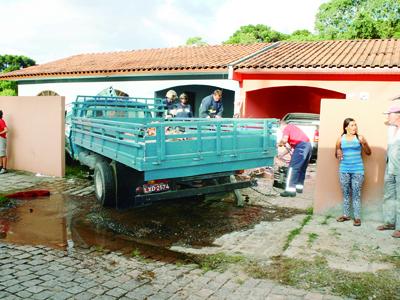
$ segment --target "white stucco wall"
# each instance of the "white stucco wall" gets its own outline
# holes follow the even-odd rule
[[[76,82],[54,83],[30,84],[20,84],[18,87],[18,96],[35,96],[45,90],[51,90],[62,96],[66,97],[65,98],[66,107],[70,103],[74,101],[77,95],[94,95],[111,86],[128,94],[132,97],[154,97],[156,91],[167,89],[174,86],[195,85],[209,85],[216,86],[223,89],[228,89],[235,92],[236,97],[239,97],[240,93],[239,83],[235,80],[223,79],[205,80],[160,80],[138,81],[113,81],[91,82]]]

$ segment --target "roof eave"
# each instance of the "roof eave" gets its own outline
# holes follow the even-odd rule
[[[0,76],[0,80],[18,81],[23,80],[30,80],[53,79],[57,80],[61,79],[92,78],[107,78],[139,77],[155,77],[178,76],[187,76],[210,75],[215,75],[219,74],[228,76],[228,68],[224,66],[225,67],[220,67],[197,69],[171,70],[157,70],[151,71],[147,70],[139,71],[114,70],[110,71],[89,71],[67,72],[39,73],[33,74],[15,75],[5,76],[7,75]]]
[[[357,81],[400,81],[400,68],[394,68],[319,68],[307,69],[309,68],[287,69],[255,69],[247,68],[233,70],[233,79],[238,81],[249,80],[327,80],[350,81],[352,80]]]

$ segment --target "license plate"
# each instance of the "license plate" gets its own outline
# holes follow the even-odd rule
[[[147,184],[143,185],[144,194],[145,193],[154,193],[158,192],[167,191],[170,189],[168,184],[166,183],[156,183],[154,184]]]

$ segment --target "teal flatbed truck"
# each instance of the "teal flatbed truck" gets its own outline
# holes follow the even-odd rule
[[[165,119],[162,99],[146,98],[92,96],[78,96],[73,105],[67,138],[68,150],[73,158],[94,170],[94,182],[96,199],[104,206],[123,208],[149,204],[155,201],[230,191],[255,185],[253,180],[243,181],[229,180],[236,171],[272,165],[276,152],[276,131],[278,120],[274,119],[207,119],[201,118],[179,119]]]

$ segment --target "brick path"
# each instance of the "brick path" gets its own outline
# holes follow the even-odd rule
[[[177,266],[173,264],[157,262],[145,262],[137,259],[125,257],[117,253],[111,253],[105,254],[94,250],[74,249],[68,252],[37,246],[20,246],[0,243],[0,299],[152,299],[278,299],[342,299],[337,297],[319,294],[283,286],[267,280],[249,279],[242,282],[238,280],[236,275],[229,272],[221,273],[211,271],[204,273],[194,265]]]
[[[248,278],[243,280],[238,278],[236,274],[229,272],[221,273],[210,271],[205,273],[195,265],[178,265],[126,257],[118,253],[105,253],[86,249],[74,248],[67,251],[57,250],[41,246],[23,246],[4,243],[0,239],[0,299],[219,299],[342,299],[338,297],[296,289],[278,284],[268,280],[254,279]],[[52,192],[79,195],[86,195],[94,192],[90,181],[65,179],[46,177],[39,177],[28,174],[11,172],[0,176],[0,193],[26,189],[34,187],[50,187]],[[268,237],[263,236],[263,232],[268,231],[270,224],[264,222],[251,230],[247,238],[249,246],[259,242],[265,244]],[[224,250],[228,252],[238,250],[245,254],[247,249],[238,249],[244,246],[240,233],[233,233],[236,243],[229,239],[224,242]],[[299,222],[296,218],[289,222]],[[249,248],[250,254],[254,249]]]
[[[50,189],[52,193],[59,193],[80,196],[84,196],[90,194],[94,192],[94,187],[91,181],[86,180],[82,179],[69,179],[53,177],[36,176],[32,174],[21,172],[9,172],[1,175],[0,180],[0,193],[5,193],[13,191],[20,191],[25,189],[36,188]]]

